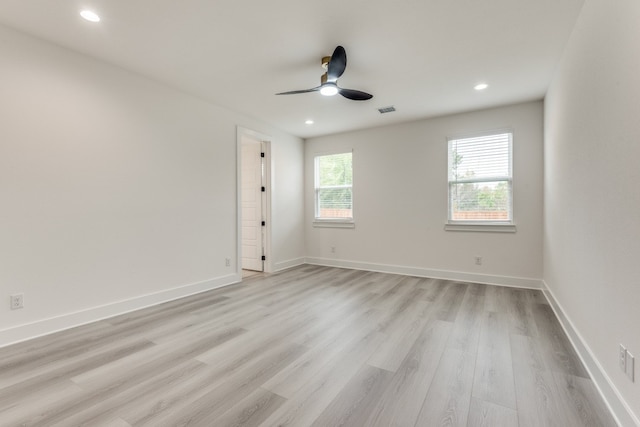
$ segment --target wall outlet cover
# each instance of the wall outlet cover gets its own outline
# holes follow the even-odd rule
[[[634,363],[635,359],[633,355],[627,350],[626,353],[626,373],[629,378],[633,383],[634,381]]]
[[[618,356],[620,369],[624,372],[626,372],[626,357],[627,351],[625,347],[621,344],[619,346],[619,354]]]
[[[23,308],[23,294],[12,294],[14,295],[10,295],[10,306],[11,310],[14,310]]]

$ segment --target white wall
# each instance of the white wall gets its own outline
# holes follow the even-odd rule
[[[0,26],[0,302],[0,341],[1,345],[83,321],[236,281],[236,125],[272,136],[273,188],[273,252],[275,264],[303,257],[303,141],[268,126],[128,72]],[[24,293],[25,309],[9,311],[8,296],[13,293]],[[226,257],[233,259],[232,267],[224,267]]]
[[[274,258],[272,265],[275,271],[304,263],[305,250],[304,238],[304,144],[297,140],[289,140],[286,144],[281,140],[276,140],[271,146],[272,161],[271,170],[272,178],[271,182],[272,198],[271,204],[272,232],[272,254]]]
[[[587,0],[545,100],[545,181],[544,280],[601,368],[635,414],[637,423],[640,415],[640,276],[637,268],[640,257],[640,77],[640,3],[636,0]],[[617,351],[619,342],[625,344],[636,357],[636,382],[629,381],[618,367]]]
[[[311,262],[477,281],[538,287],[542,276],[542,194],[543,116],[542,101],[511,106],[311,139],[305,142],[306,188],[305,223],[307,240],[306,253]],[[508,127],[514,131],[513,159],[514,217],[517,227],[516,234],[444,231],[447,214],[447,137]],[[354,203],[355,229],[314,228],[312,224],[314,212],[313,156],[328,151],[353,149]],[[476,266],[473,259],[477,255],[483,257],[483,266]],[[331,246],[337,248],[334,255],[330,250]]]

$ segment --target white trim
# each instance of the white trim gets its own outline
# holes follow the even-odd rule
[[[314,151],[312,152],[312,156],[315,160],[315,157],[321,156],[325,156],[337,154],[341,154],[350,152],[353,153],[354,151],[353,147],[349,148],[336,148],[328,150],[322,150]]]
[[[355,228],[355,223],[352,221],[328,220],[323,220],[317,219],[312,222],[313,227],[320,228]]]
[[[296,258],[280,262],[274,264],[274,272],[278,272],[286,269],[299,266],[304,264],[305,262],[305,258],[303,257],[298,257],[300,258]]]
[[[500,127],[493,129],[486,129],[475,131],[471,131],[458,133],[454,133],[446,136],[447,141],[451,140],[462,139],[466,139],[470,138],[491,136],[494,135],[508,133],[515,134],[515,128],[511,126],[504,127]]]
[[[241,281],[241,276],[233,274],[230,275],[181,286],[150,294],[144,295],[121,301],[111,303],[41,320],[31,323],[20,325],[6,329],[0,330],[0,347],[2,347],[86,324],[174,300],[195,294],[230,285]]]
[[[640,426],[640,419],[634,413],[589,347],[560,304],[546,282],[542,280],[543,292],[560,323],[599,392],[619,426]]]
[[[445,231],[453,231],[476,232],[481,232],[514,233],[517,231],[515,224],[494,224],[484,222],[486,223],[469,224],[471,223],[447,223],[443,226]]]
[[[404,266],[370,263],[355,261],[311,257],[307,257],[304,261],[308,264],[337,267],[395,274],[451,280],[512,287],[532,289],[542,289],[541,279],[493,275],[489,275],[472,273]]]

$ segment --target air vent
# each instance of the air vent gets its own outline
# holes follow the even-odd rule
[[[379,108],[378,111],[382,114],[388,113],[396,111],[395,107],[393,106],[389,106],[387,107]]]

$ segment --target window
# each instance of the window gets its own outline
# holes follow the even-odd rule
[[[448,140],[448,146],[449,224],[513,224],[512,205],[512,132],[503,133]]]
[[[315,216],[316,220],[329,220],[339,222],[349,222],[353,220],[352,167],[352,152],[318,156],[315,157]]]

